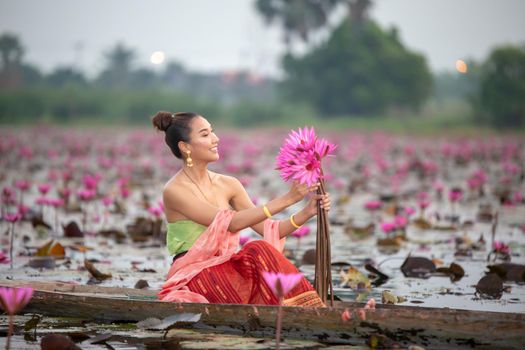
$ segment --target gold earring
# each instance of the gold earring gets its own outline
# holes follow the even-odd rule
[[[190,150],[186,151],[187,155],[186,161],[186,165],[189,167],[193,167],[193,161],[190,155],[192,153],[189,151]]]

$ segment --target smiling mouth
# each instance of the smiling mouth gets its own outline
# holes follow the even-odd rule
[[[218,152],[218,146],[216,146],[210,149],[212,152]]]

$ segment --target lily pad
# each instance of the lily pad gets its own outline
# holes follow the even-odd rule
[[[503,289],[503,281],[498,275],[494,273],[490,273],[479,280],[476,286],[476,290],[478,294],[479,294],[481,298],[490,299],[500,299],[502,295]]]
[[[501,264],[491,265],[487,266],[487,267],[491,273],[495,273],[501,278],[506,281],[525,282],[525,265],[510,263],[503,263]]]
[[[405,260],[401,267],[401,271],[402,271],[405,277],[427,278],[430,274],[436,270],[436,266],[430,259],[423,257],[414,257],[408,256]]]

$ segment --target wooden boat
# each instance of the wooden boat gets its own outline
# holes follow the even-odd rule
[[[357,311],[363,308],[364,304],[351,302],[336,302],[334,307],[316,308],[284,307],[283,337],[314,340],[322,343],[364,345],[372,335],[385,336],[403,346],[414,344],[436,348],[466,347],[509,349],[521,349],[525,347],[525,314],[462,310],[445,308],[432,308],[395,305],[377,305],[376,310],[366,310],[366,321],[357,316]],[[0,286],[11,287],[30,286],[36,290],[24,313],[37,313],[47,316],[73,317],[100,322],[137,322],[151,317],[164,318],[179,313],[190,313],[201,314],[200,321],[190,327],[212,329],[224,333],[240,333],[260,337],[273,337],[277,310],[277,306],[220,304],[180,303],[167,303],[156,300],[156,291],[114,287],[79,285],[57,282],[45,282],[0,280]],[[352,318],[344,323],[340,314],[346,309],[351,312]]]

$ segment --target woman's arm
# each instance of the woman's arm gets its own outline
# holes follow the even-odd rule
[[[237,179],[232,179],[235,181],[234,185],[236,188],[236,194],[232,199],[232,205],[236,211],[243,210],[255,207],[249,196],[243,186]],[[317,214],[317,201],[323,196],[314,194],[307,205],[300,211],[294,215],[294,222],[300,226],[307,222],[309,219]],[[284,238],[289,234],[295,231],[296,229],[292,224],[290,219],[287,219],[279,221],[279,228],[280,238]],[[262,236],[264,236],[264,221],[251,226],[254,230]],[[327,212],[330,208],[330,201],[329,194],[327,193],[321,203],[321,205]]]
[[[163,194],[164,205],[169,209],[176,211],[180,213],[189,219],[202,225],[209,226],[220,209],[215,207],[195,196],[193,192],[184,186],[178,186],[173,185],[165,187]],[[305,185],[294,184],[289,192],[266,203],[266,206],[272,215],[278,213],[301,200],[309,193],[317,189],[317,185],[309,187]],[[263,206],[253,207],[235,212],[228,228],[229,231],[235,232],[254,225],[263,221],[267,218],[263,210]],[[239,188],[231,188],[234,192],[232,199],[239,196]]]

